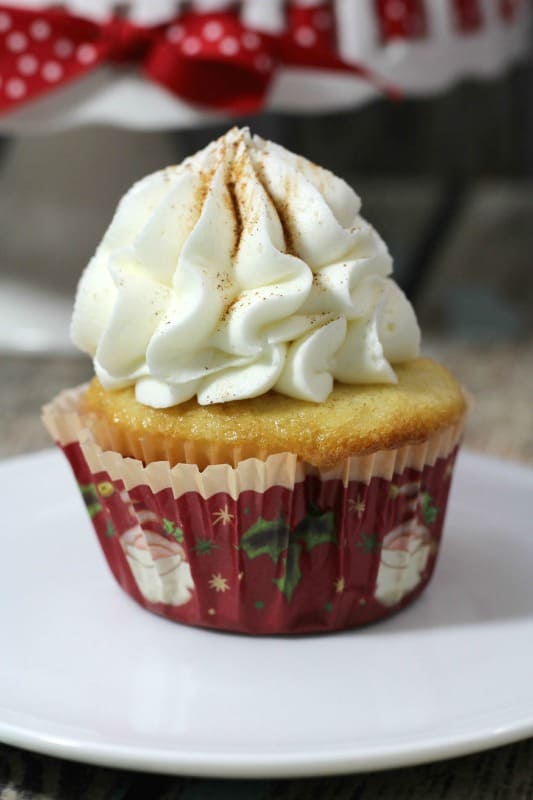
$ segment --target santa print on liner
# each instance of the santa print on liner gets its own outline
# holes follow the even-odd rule
[[[162,524],[154,512],[133,506],[133,510],[137,517],[139,523],[127,530],[120,538],[120,542],[138,587],[143,596],[152,603],[164,603],[176,606],[184,605],[191,599],[194,586],[189,565],[184,549],[179,542],[183,540],[183,533],[179,527],[166,520]],[[162,535],[162,528],[173,535],[176,540],[171,540]],[[128,492],[122,492],[122,499],[128,504]]]
[[[379,567],[377,575],[374,596],[377,601],[386,606],[394,606],[421,583],[427,566],[429,557],[434,547],[430,530],[425,523],[432,525],[438,514],[438,509],[433,505],[431,496],[422,490],[419,482],[410,482],[399,488],[393,484],[391,491],[393,497],[405,496],[407,501],[403,521],[383,536]]]
[[[119,538],[122,550],[140,592],[146,600],[152,603],[162,603],[174,606],[180,606],[189,602],[193,596],[194,586],[189,563],[183,545],[183,533],[180,527],[169,520],[160,518],[139,501],[132,498],[126,490],[121,490],[118,495],[130,520],[134,522]],[[103,481],[96,484],[79,485],[91,518],[103,509],[97,497],[109,498],[116,490],[110,481]],[[111,537],[117,533],[111,521],[107,525],[106,536]]]

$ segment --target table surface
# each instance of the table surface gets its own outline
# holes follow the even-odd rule
[[[405,769],[339,777],[275,781],[223,781],[161,776],[100,768],[47,757],[0,745],[0,800],[134,800],[147,798],[151,800],[248,799],[300,800],[307,797],[323,800],[393,800],[437,798],[444,800],[525,800],[533,797],[533,738],[516,744],[457,759]],[[474,396],[475,405],[466,431],[466,445],[476,450],[533,464],[533,333],[531,320],[519,336],[471,337],[465,327],[473,321],[470,306],[462,318],[457,289],[447,319],[455,325],[456,336],[425,335],[425,351],[447,364]],[[418,310],[424,332],[435,319],[434,310],[451,286],[461,285],[468,264],[468,281],[487,286],[486,276],[493,276],[494,297],[507,297],[530,318],[533,278],[528,260],[533,246],[533,226],[525,223],[533,210],[531,186],[514,187],[508,196],[500,185],[495,193],[484,188],[480,202],[473,203],[433,275]],[[51,446],[39,418],[39,408],[60,390],[87,380],[92,373],[88,360],[77,356],[0,356],[0,459]]]

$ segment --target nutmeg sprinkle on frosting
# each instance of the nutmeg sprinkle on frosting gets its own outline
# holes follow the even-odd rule
[[[418,356],[420,334],[413,310],[391,277],[392,262],[384,242],[360,214],[361,201],[349,186],[335,175],[244,129],[235,128],[181,164],[150,175],[133,186],[122,199],[111,224],[79,284],[71,328],[73,341],[93,357],[96,372],[106,389],[134,384],[137,401],[157,408],[175,405],[196,396],[201,405],[257,396],[271,390],[314,402],[323,402],[331,392],[335,380],[347,383],[384,383],[397,381],[392,365]]]

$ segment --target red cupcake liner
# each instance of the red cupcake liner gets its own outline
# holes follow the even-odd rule
[[[413,601],[429,582],[436,564],[453,470],[462,431],[462,421],[422,443],[345,460],[333,469],[321,470],[301,462],[291,453],[243,461],[235,467],[217,464],[200,471],[193,465],[158,462],[144,466],[142,462],[99,447],[78,408],[82,387],[61,395],[44,410],[43,421],[69,461],[108,564],[117,582],[140,605],[172,620],[193,625],[252,634],[289,634],[333,631],[363,625],[391,615]]]

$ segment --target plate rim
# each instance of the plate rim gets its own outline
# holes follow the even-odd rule
[[[417,743],[416,750],[408,743],[360,754],[354,751],[355,745],[328,751],[292,751],[287,754],[274,753],[265,755],[200,752],[193,752],[157,749],[148,750],[134,746],[123,747],[113,744],[88,743],[72,738],[51,737],[0,722],[0,739],[2,743],[52,757],[103,767],[171,775],[184,775],[192,777],[254,779],[315,777],[387,770],[416,766],[473,754],[514,743],[533,736],[533,713],[511,726],[497,726],[491,733],[455,735],[450,743],[450,734],[438,737],[428,743]]]

